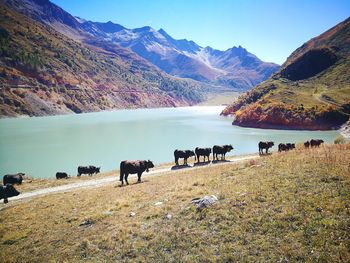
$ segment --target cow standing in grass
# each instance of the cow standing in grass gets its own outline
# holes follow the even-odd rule
[[[200,161],[200,156],[203,156],[204,158],[204,163],[207,156],[208,163],[210,160],[210,155],[212,151],[211,148],[201,148],[197,147],[195,148],[195,152],[197,159],[198,164]]]
[[[293,150],[291,149],[295,149],[295,144],[293,143],[289,143],[285,144],[281,143],[278,146],[278,150],[279,152]]]
[[[220,146],[218,145],[214,145],[213,148],[213,162],[215,159],[218,160],[218,154],[222,155],[221,156],[221,160],[225,160],[225,157],[226,153],[227,153],[234,149],[232,146],[233,145],[224,145]]]
[[[324,144],[324,141],[319,139],[312,139],[310,142],[310,146],[313,147],[319,147],[323,142]]]
[[[64,172],[57,172],[56,175],[56,179],[65,179],[63,178],[68,179],[68,174]]]
[[[295,148],[295,143],[287,143],[286,145],[289,151],[290,150],[296,149]]]
[[[100,173],[100,167],[96,167],[91,165],[89,166],[79,166],[78,168],[78,172],[77,176],[79,177],[83,174],[88,174],[89,176],[93,176],[91,175],[94,174]]]
[[[179,165],[178,160],[181,158],[185,159],[184,160],[184,165],[187,165],[187,159],[193,156],[195,156],[195,153],[191,150],[180,150],[176,149],[174,152],[175,164],[178,166]]]
[[[274,146],[274,142],[271,141],[263,142],[260,141],[258,145],[259,150],[259,154],[262,155],[263,153],[264,148],[266,150],[265,154],[268,154],[268,149]]]
[[[3,185],[10,184],[22,184],[23,178],[25,174],[23,173],[18,173],[16,174],[7,174],[3,176]]]
[[[17,191],[12,184],[7,184],[5,185],[0,185],[0,200],[3,199],[5,204],[8,203],[8,198],[10,197],[17,196],[21,193]]]
[[[141,176],[144,171],[148,172],[150,168],[153,168],[154,166],[153,162],[149,160],[134,160],[136,161],[125,160],[120,163],[120,180],[123,186],[124,184],[124,178],[127,185],[129,185],[128,180],[128,175],[131,174],[137,174],[138,176],[138,183],[142,182],[141,181]]]

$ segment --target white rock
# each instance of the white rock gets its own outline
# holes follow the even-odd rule
[[[136,214],[135,212],[130,212],[129,215],[129,217],[133,217],[137,215]]]
[[[169,220],[173,219],[172,218],[172,215],[170,214],[166,214],[165,218]]]
[[[210,195],[212,196],[205,196],[202,198],[196,198],[191,201],[192,203],[196,205],[197,209],[197,210],[201,210],[207,207],[211,206],[217,202],[218,200],[218,198],[214,195]]]

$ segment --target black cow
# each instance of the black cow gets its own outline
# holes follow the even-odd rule
[[[312,139],[310,142],[310,146],[313,147],[319,147],[323,142],[324,144],[324,141],[319,139]]]
[[[270,141],[264,142],[260,141],[258,145],[259,149],[259,154],[263,154],[263,149],[266,149],[266,154],[268,153],[268,149],[272,147],[273,145],[274,147],[274,142]]]
[[[8,198],[10,197],[17,196],[21,193],[17,191],[12,184],[5,184],[7,185],[0,186],[0,200],[3,199],[5,204],[8,203]]]
[[[92,174],[96,174],[100,172],[100,167],[96,167],[91,165],[89,166],[79,166],[78,169],[78,175],[76,176],[81,176],[83,174],[89,174],[89,176],[92,176]]]
[[[23,173],[19,173],[15,174],[8,174],[3,176],[3,183],[4,185],[9,184],[22,184],[23,178],[25,174]]]
[[[289,151],[290,150],[295,149],[295,143],[287,143],[286,145]]]
[[[191,150],[180,150],[176,149],[174,152],[175,163],[178,167],[179,163],[178,162],[179,158],[183,158],[184,160],[184,165],[187,165],[187,159],[190,157],[195,156],[195,153]]]
[[[64,172],[57,172],[56,175],[56,179],[63,179],[64,178],[68,179],[68,174]]]
[[[280,143],[278,146],[278,151],[280,152],[284,151],[288,151],[289,148],[288,147],[286,144]]]
[[[287,144],[280,143],[278,146],[278,150],[279,152],[293,150],[291,149],[295,149],[295,144],[293,143],[285,143]]]
[[[141,176],[144,171],[148,172],[150,168],[153,168],[154,166],[153,162],[149,160],[137,160],[133,161],[125,160],[120,163],[120,182],[121,180],[123,186],[124,184],[123,178],[124,179],[125,179],[127,185],[129,185],[128,180],[128,175],[131,174],[138,174],[138,182],[141,182]]]
[[[305,148],[309,148],[310,147],[310,143],[311,142],[308,141],[304,142],[304,146]]]
[[[195,149],[195,153],[197,158],[197,162],[200,162],[200,156],[203,156],[204,158],[204,163],[205,161],[206,156],[207,158],[209,163],[210,159],[210,155],[212,151],[212,149],[210,148],[202,148],[196,147]]]
[[[215,159],[218,160],[218,154],[221,154],[221,160],[225,160],[225,157],[226,153],[227,153],[234,149],[232,146],[233,145],[221,145],[223,146],[214,145],[213,148],[213,162]]]

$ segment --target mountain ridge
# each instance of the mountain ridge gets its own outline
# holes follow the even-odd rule
[[[132,29],[124,28],[112,34],[108,34],[103,31],[96,31],[94,27],[97,22],[86,21],[82,25],[85,30],[95,36],[104,38],[116,43],[124,47],[129,48],[155,65],[167,73],[175,76],[195,79],[196,80],[230,87],[234,89],[245,90],[266,79],[275,71],[280,67],[277,64],[264,62],[240,46],[230,48],[224,51],[219,50],[208,47],[201,47],[192,40],[182,39],[174,39],[163,29],[156,30],[148,26]],[[227,60],[225,64],[225,58],[231,59],[231,64]],[[90,28],[86,27],[90,24]],[[218,61],[222,63],[215,63]]]
[[[74,40],[62,34],[48,25],[36,22],[29,17],[20,14],[4,5],[0,5],[0,22],[0,116],[14,116],[23,115],[36,116],[86,112],[112,109],[116,108],[155,107],[191,105],[203,100],[203,85],[201,88],[195,81],[175,78],[164,73],[136,54],[115,44],[100,42],[91,38],[91,45]]]
[[[223,110],[222,115],[234,115],[233,124],[246,127],[290,129],[325,130],[338,128],[349,119],[350,113],[350,18],[347,19],[318,36],[311,39],[293,52],[279,70],[270,78],[242,96]]]
[[[254,55],[247,52],[248,56],[234,59],[225,54],[231,50],[220,51],[210,48],[211,52],[205,53],[210,49],[201,47],[191,40],[182,39],[178,40],[174,39],[163,29],[156,30],[148,26],[134,29],[129,29],[110,21],[104,23],[88,21],[82,18],[72,16],[61,8],[47,0],[4,0],[4,4],[21,13],[31,17],[37,21],[51,26],[58,31],[75,40],[91,42],[91,38],[97,38],[108,42],[115,43],[125,48],[128,48],[150,62],[164,72],[176,77],[185,78],[189,78],[201,82],[205,85],[209,84],[215,87],[227,88],[240,91],[246,90],[266,79],[280,67],[276,64],[263,62]],[[216,61],[224,61],[225,57],[229,57],[230,61],[235,64],[228,67],[222,63],[213,63]],[[23,8],[23,6],[29,6],[29,8]],[[57,12],[57,14],[49,16],[51,14]],[[251,62],[251,66],[246,67]],[[36,7],[42,5],[39,9]]]

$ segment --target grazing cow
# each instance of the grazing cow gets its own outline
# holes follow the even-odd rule
[[[17,191],[12,184],[5,184],[7,185],[0,186],[0,200],[3,199],[5,204],[8,203],[8,198],[10,197],[17,196],[21,193]]]
[[[290,150],[295,149],[295,143],[287,143],[286,145],[289,151]]]
[[[57,172],[56,175],[56,179],[63,179],[64,178],[68,179],[68,177],[67,173],[63,172]]]
[[[263,154],[263,149],[266,149],[266,154],[268,154],[268,149],[272,147],[273,145],[274,147],[274,142],[271,141],[263,142],[260,141],[258,145],[259,149],[259,154],[263,155],[261,154]]]
[[[91,165],[89,166],[79,166],[78,169],[78,175],[76,176],[81,176],[83,174],[89,174],[89,176],[92,176],[92,174],[96,174],[100,172],[100,167],[96,167]]]
[[[218,154],[221,154],[221,160],[225,160],[225,157],[226,153],[227,153],[234,149],[232,146],[233,145],[221,145],[223,146],[214,145],[213,148],[213,162],[215,159],[215,157],[217,161],[218,159]]]
[[[311,142],[308,141],[304,142],[304,146],[305,148],[309,148],[310,147],[310,143]]]
[[[288,151],[289,149],[287,145],[287,144],[280,143],[278,146],[278,151],[280,152],[284,151]]]
[[[313,138],[310,142],[310,146],[313,147],[319,147],[323,142],[324,144],[324,141],[319,139],[314,140]]]
[[[179,163],[178,162],[179,158],[183,158],[184,160],[184,165],[187,165],[187,159],[193,156],[195,156],[195,153],[193,151],[189,150],[180,150],[176,149],[174,152],[175,163],[178,167]]]
[[[22,184],[24,173],[19,173],[15,174],[8,174],[3,176],[3,183],[4,185],[9,184]]]
[[[126,184],[129,185],[128,180],[128,175],[131,174],[137,174],[138,176],[138,182],[141,182],[141,176],[144,171],[148,172],[150,168],[154,168],[154,164],[149,160],[137,160],[133,161],[125,160],[120,163],[120,182],[121,180],[123,186],[124,184],[123,178],[124,179],[125,179]]]
[[[210,159],[209,160],[210,156],[210,155],[212,151],[211,148],[202,148],[196,147],[195,149],[195,153],[197,158],[197,162],[200,162],[200,156],[203,156],[204,158],[204,163],[205,161],[206,156],[207,158],[209,163]]]
[[[278,150],[279,152],[293,150],[291,149],[295,149],[295,144],[293,143],[285,143],[287,144],[280,143],[278,146]]]

